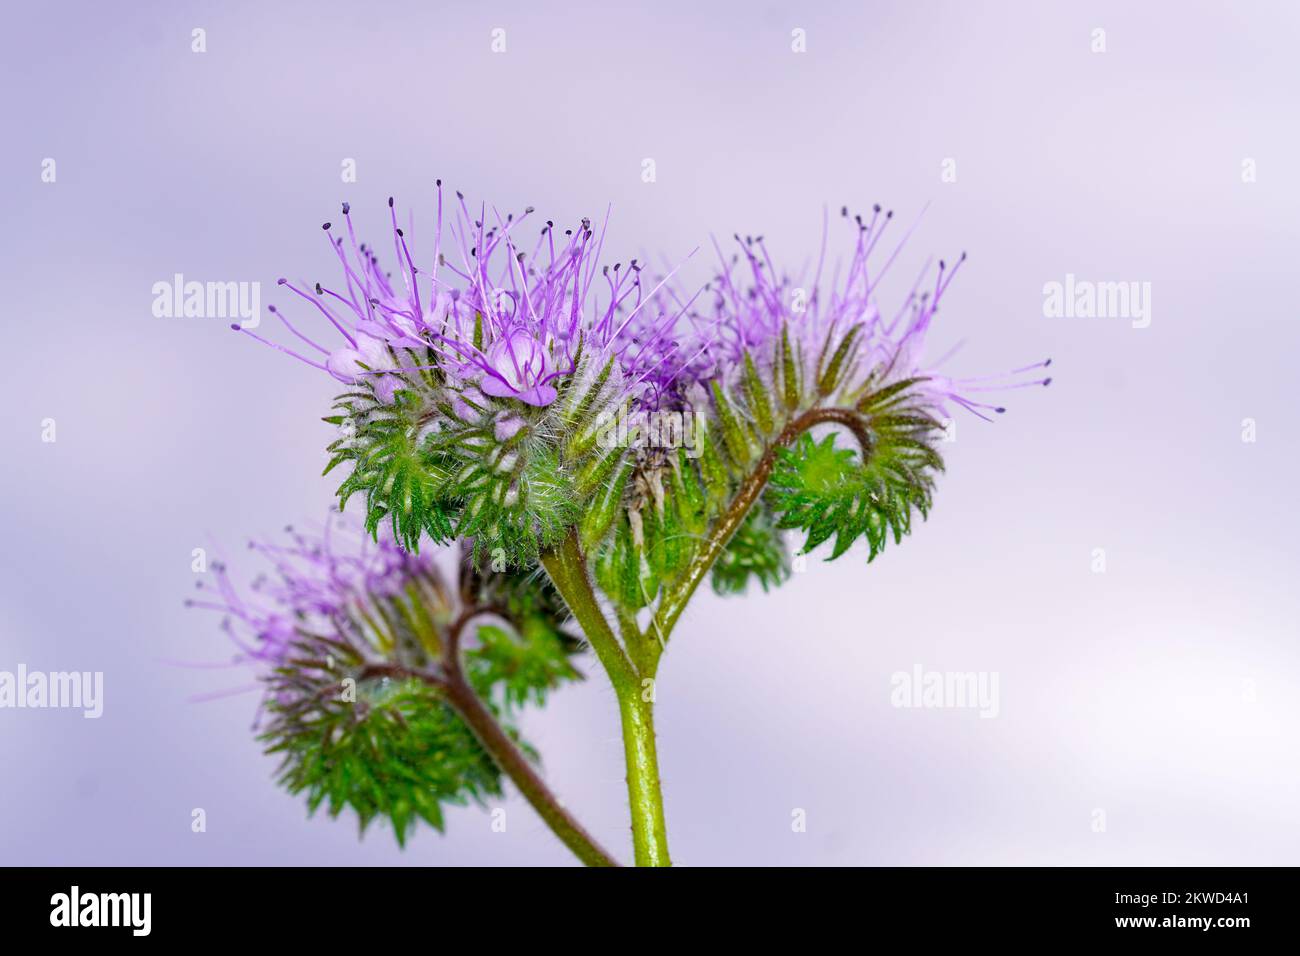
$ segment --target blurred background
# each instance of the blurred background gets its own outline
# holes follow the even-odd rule
[[[985,375],[1053,356],[1053,387],[1008,393],[996,423],[961,416],[931,519],[868,568],[861,548],[831,565],[815,556],[779,593],[694,602],[660,670],[657,713],[671,849],[678,864],[1295,864],[1300,796],[1295,371],[1300,334],[1292,283],[1300,244],[1298,9],[1286,3],[796,3],[206,2],[82,3],[11,5],[0,41],[6,374],[0,477],[0,669],[103,671],[105,712],[0,709],[0,864],[566,864],[570,857],[520,799],[510,796],[504,834],[481,809],[452,810],[445,837],[423,828],[404,852],[381,826],[358,841],[354,819],[314,818],[270,781],[274,764],[251,738],[255,693],[195,704],[190,698],[245,683],[245,675],[167,665],[230,656],[215,616],[181,607],[194,588],[191,549],[222,543],[240,568],[244,540],[324,515],[335,477],[321,478],[331,380],[230,330],[221,318],[154,318],[152,284],[173,279],[261,282],[262,300],[312,324],[275,278],[336,279],[337,265],[318,229],[347,199],[362,233],[387,240],[387,196],[415,214],[417,251],[428,257],[435,177],[479,200],[565,222],[613,208],[607,255],[677,260],[701,246],[687,273],[704,283],[714,262],[709,236],[760,232],[791,271],[817,255],[823,206],[887,204],[907,223],[930,205],[881,298],[898,303],[927,256],[970,254],[932,330],[933,355],[966,338],[952,370]],[[523,720],[556,790],[609,846],[630,857],[615,699],[589,657],[590,679]],[[891,707],[891,674],[914,669],[997,673],[1000,713]],[[1045,317],[1043,286],[1066,278],[1151,283],[1151,322]],[[832,219],[830,255],[850,252],[853,231]],[[191,832],[192,809],[205,809],[207,832]]]

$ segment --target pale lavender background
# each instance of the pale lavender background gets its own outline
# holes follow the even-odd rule
[[[169,669],[160,658],[216,659],[227,652],[212,618],[180,607],[193,585],[190,550],[215,538],[231,545],[323,512],[332,484],[319,478],[330,381],[207,320],[153,319],[150,285],[172,277],[262,281],[265,303],[289,304],[274,278],[335,276],[319,226],[347,198],[370,235],[381,235],[389,193],[428,222],[434,177],[511,209],[530,203],[557,220],[615,210],[611,247],[620,259],[651,249],[678,258],[714,233],[763,232],[793,264],[816,252],[822,204],[887,202],[908,218],[933,201],[905,267],[928,254],[972,253],[935,330],[939,346],[970,336],[958,368],[975,375],[1054,355],[1054,387],[1006,396],[1012,411],[992,426],[964,417],[931,521],[867,570],[860,555],[810,569],[774,596],[699,601],[683,623],[659,680],[661,750],[673,854],[681,864],[1297,863],[1300,847],[1295,365],[1300,339],[1293,288],[1300,227],[1297,8],[1272,4],[655,3],[636,12],[605,3],[56,3],[11,5],[0,40],[3,111],[4,430],[0,666],[106,671],[106,713],[0,711],[0,863],[565,863],[568,855],[514,797],[505,835],[479,810],[453,811],[445,839],[425,830],[403,854],[383,830],[358,843],[352,821],[305,820],[301,802],[281,794],[248,732],[254,697],[191,705],[186,698],[238,682],[225,673]],[[626,851],[625,804],[613,699],[598,676],[526,720],[556,787],[609,844]],[[929,669],[1000,671],[1002,716],[891,709],[888,675],[919,662]],[[1153,282],[1153,325],[1043,318],[1041,287],[1065,274]],[[58,160],[57,184],[39,182],[42,158]],[[492,28],[507,29],[508,53],[490,53]],[[1107,30],[1108,53],[1090,54],[1092,28]],[[340,183],[343,158],[357,159],[359,183]],[[208,53],[189,52],[194,26],[207,29]],[[1108,573],[1090,573],[1092,548],[1106,548]],[[207,810],[208,833],[190,832],[191,808]],[[958,161],[958,183],[939,182],[944,157]],[[808,53],[789,51],[793,28],[807,29]],[[43,418],[57,419],[58,443],[39,441]],[[657,160],[658,182],[641,183],[642,158]],[[808,811],[808,833],[791,833],[794,807]],[[1258,183],[1240,181],[1244,157],[1258,161]],[[1245,417],[1258,420],[1258,443],[1240,441]],[[1107,811],[1107,833],[1091,832],[1092,809]]]

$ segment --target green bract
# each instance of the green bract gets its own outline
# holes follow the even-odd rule
[[[555,543],[580,517],[627,454],[624,449],[598,447],[598,424],[623,397],[622,377],[613,362],[579,354],[574,374],[558,381],[557,400],[541,408],[512,398],[492,397],[444,372],[433,350],[420,354],[388,347],[403,364],[402,383],[389,402],[381,399],[374,389],[361,388],[336,398],[336,414],[324,420],[342,428],[344,435],[332,443],[326,473],[347,462],[353,470],[338,488],[341,508],[357,492],[365,497],[367,529],[373,533],[386,520],[403,547],[417,551],[423,534],[439,545],[457,539],[472,539],[476,552],[515,567],[535,563],[540,550]]]
[[[580,357],[576,374],[559,382],[556,402],[544,407],[488,396],[443,374],[434,353],[396,355],[409,370],[387,403],[366,387],[340,395],[330,421],[346,432],[330,446],[328,471],[349,462],[353,470],[338,488],[342,504],[359,491],[366,499],[368,531],[387,521],[403,546],[416,551],[423,535],[440,544],[459,538],[472,539],[476,553],[516,567],[530,565],[574,526],[592,557],[598,583],[615,603],[633,610],[652,604],[695,557],[710,525],[767,450],[775,449],[771,491],[740,528],[713,570],[714,587],[722,593],[742,592],[752,574],[765,591],[788,577],[788,562],[779,529],[807,531],[805,552],[834,536],[833,559],[863,536],[873,560],[890,534],[897,541],[911,529],[911,511],[928,512],[934,473],[944,466],[934,447],[941,424],[930,415],[913,378],[873,388],[874,375],[847,389],[859,326],[826,340],[820,361],[811,364],[783,332],[770,359],[759,362],[747,351],[735,383],[714,382],[686,411],[702,418],[695,448],[610,448],[599,431],[625,394],[612,360],[599,366]],[[815,442],[799,422],[848,429],[859,447],[839,448],[830,437]],[[819,409],[839,416],[816,422]]]

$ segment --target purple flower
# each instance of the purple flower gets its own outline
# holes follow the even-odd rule
[[[555,421],[540,425],[568,379],[580,395],[608,365],[614,367],[600,401],[611,408],[630,401],[629,411],[699,407],[710,401],[700,388],[716,380],[728,391],[743,386],[746,358],[770,371],[783,337],[790,339],[806,400],[851,406],[867,388],[880,389],[904,380],[937,417],[961,407],[986,420],[1006,409],[983,399],[987,393],[1048,384],[1047,359],[992,376],[962,377],[947,372],[947,363],[962,343],[936,358],[927,347],[932,321],[965,257],[923,268],[904,297],[887,306],[882,291],[910,231],[886,245],[893,215],[876,206],[870,215],[852,217],[854,244],[846,262],[828,264],[826,224],[814,270],[801,274],[776,270],[763,237],[736,237],[739,254],[723,260],[715,280],[699,289],[680,284],[675,270],[645,282],[639,261],[600,265],[606,230],[586,219],[563,231],[548,220],[535,234],[528,225],[533,209],[516,218],[482,207],[473,215],[459,192],[449,212],[439,183],[427,268],[419,266],[411,244],[415,226],[400,227],[389,199],[395,273],[385,269],[373,247],[357,242],[349,205],[344,203],[342,235],[329,222],[323,227],[343,275],[338,288],[279,280],[330,326],[337,339],[326,345],[309,336],[273,305],[270,310],[306,349],[299,351],[238,329],[325,372],[354,391],[369,391],[380,405],[389,405],[403,389],[419,395],[422,428],[438,429],[444,417],[430,412],[447,408],[459,422],[488,426],[499,443],[528,428],[531,434],[554,434]],[[816,395],[813,387],[830,343],[841,343],[852,330],[851,349],[833,396]]]
[[[417,555],[403,550],[381,531],[376,542],[356,523],[335,511],[321,531],[309,534],[286,528],[286,543],[252,542],[249,546],[270,563],[270,573],[260,574],[243,592],[234,585],[225,564],[215,564],[213,585],[198,584],[205,596],[186,604],[223,613],[223,627],[237,648],[235,662],[253,665],[265,675],[286,664],[303,642],[324,640],[347,647],[364,659],[383,660],[389,654],[388,609],[378,607],[385,599],[418,592],[423,608],[451,610],[452,594],[437,567],[437,551],[429,548]]]
[[[557,395],[556,389],[548,383],[552,378],[549,374],[545,344],[530,330],[520,325],[506,332],[489,347],[486,358],[490,370],[479,385],[484,393],[495,397],[516,398],[530,405],[545,406],[554,401]]]
[[[589,218],[562,232],[548,220],[526,249],[521,246],[531,208],[518,218],[481,207],[473,216],[459,192],[454,215],[446,216],[440,180],[429,267],[420,267],[389,201],[397,280],[382,266],[374,248],[357,242],[349,204],[343,204],[345,235],[336,236],[331,222],[323,226],[342,271],[341,287],[278,281],[307,302],[344,340],[331,346],[306,335],[274,306],[270,310],[309,351],[304,354],[237,326],[232,327],[328,373],[346,385],[370,388],[386,404],[410,378],[437,366],[455,387],[475,389],[478,394],[544,408],[557,398],[557,381],[575,373],[580,352],[604,363],[614,358],[628,395],[638,391],[662,392],[682,371],[681,349],[672,332],[686,308],[660,292],[664,281],[647,291],[637,261],[600,266],[605,229],[596,232]]]
[[[940,259],[936,274],[928,261],[905,298],[890,311],[884,312],[877,292],[911,232],[910,228],[887,254],[877,248],[894,215],[875,206],[871,217],[854,216],[856,242],[849,261],[835,268],[833,280],[824,282],[827,231],[824,224],[821,251],[813,275],[798,278],[776,271],[763,237],[735,237],[747,268],[737,268],[740,256],[728,261],[718,249],[723,268],[716,279],[712,314],[690,314],[700,333],[700,346],[689,350],[699,356],[680,378],[702,381],[717,378],[729,383],[740,376],[746,351],[759,363],[770,362],[782,335],[787,333],[798,356],[805,381],[811,381],[828,342],[839,342],[851,328],[859,327],[841,392],[848,393],[869,381],[875,389],[913,377],[935,411],[947,416],[951,406],[959,406],[987,420],[989,412],[1002,413],[1006,408],[976,399],[982,393],[1049,384],[1052,379],[1035,374],[1050,365],[1050,359],[987,377],[954,377],[941,370],[962,343],[935,359],[926,359],[926,342],[932,321],[966,254],[951,265]]]
[[[355,384],[367,373],[375,373],[397,368],[386,342],[357,331],[354,336],[355,347],[338,348],[326,358],[325,367],[336,379],[347,384]],[[371,380],[382,402],[390,402],[401,380],[396,374],[378,374]]]

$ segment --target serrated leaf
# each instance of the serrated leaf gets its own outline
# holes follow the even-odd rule
[[[781,450],[771,479],[769,497],[779,528],[802,529],[807,535],[802,551],[807,552],[834,538],[830,561],[842,555],[861,537],[867,541],[869,562],[876,558],[891,535],[897,545],[910,530],[913,508],[926,517],[930,504],[934,473],[943,469],[942,459],[925,438],[936,423],[926,415],[916,412],[864,418],[864,426],[871,430],[873,441],[869,458],[863,462],[860,449],[839,448],[836,444],[837,433],[829,433],[819,442],[806,432],[789,448]],[[893,389],[883,400],[900,395],[905,389]]]

